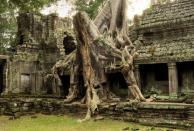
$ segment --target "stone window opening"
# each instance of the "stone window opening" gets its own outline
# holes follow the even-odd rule
[[[154,35],[154,33],[152,32],[146,32],[148,33],[144,33],[143,36],[146,37],[150,37]]]
[[[73,37],[70,33],[66,32],[64,32],[63,44],[65,52],[66,55],[70,54],[72,52],[76,49],[76,43]]]

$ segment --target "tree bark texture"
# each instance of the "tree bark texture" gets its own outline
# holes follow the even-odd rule
[[[80,90],[78,86],[78,76],[80,72],[83,76],[84,80],[84,87],[86,92],[84,97],[88,108],[87,114],[84,120],[88,120],[95,111],[98,110],[98,104],[100,103],[99,94],[99,90],[102,89],[101,95],[106,95],[107,99],[111,94],[110,89],[107,84],[107,78],[105,72],[105,68],[110,67],[113,69],[119,69],[123,75],[127,84],[129,90],[133,96],[137,101],[146,101],[139,88],[136,81],[133,70],[133,59],[137,54],[133,45],[128,37],[127,33],[126,4],[126,0],[108,0],[102,10],[93,22],[84,12],[79,12],[75,15],[73,20],[74,28],[76,36],[77,44],[77,49],[62,60],[58,62],[53,68],[53,73],[58,80],[57,74],[62,76],[65,70],[70,70],[71,75],[70,80],[70,85],[69,94],[67,97],[66,102],[70,102],[77,98],[80,94]]]

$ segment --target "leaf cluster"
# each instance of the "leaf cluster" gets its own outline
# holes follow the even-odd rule
[[[88,0],[90,1],[86,0],[76,0],[75,4],[76,10],[81,11],[85,11],[90,17],[91,18],[95,18],[101,5],[102,5],[105,0]]]

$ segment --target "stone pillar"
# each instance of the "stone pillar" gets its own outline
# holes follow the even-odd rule
[[[177,98],[178,94],[178,79],[177,70],[176,63],[168,63],[168,69],[169,83],[169,92],[170,98]]]
[[[137,83],[137,84],[141,90],[141,79],[140,74],[139,65],[135,65],[134,68],[134,72]]]

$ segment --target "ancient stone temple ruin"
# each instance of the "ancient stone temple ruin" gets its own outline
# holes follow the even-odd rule
[[[62,19],[57,16],[53,14],[46,16],[44,16],[38,13],[21,13],[18,17],[18,26],[17,41],[16,52],[14,52],[10,55],[1,55],[1,82],[2,80],[0,89],[1,93],[5,95],[12,94],[23,94],[40,95],[49,94],[49,88],[46,84],[44,78],[50,71],[52,67],[61,56],[64,56],[65,52],[64,45],[64,41],[66,37],[65,32],[72,28],[72,24],[70,19],[66,18]],[[56,94],[59,92],[55,90],[52,94]],[[71,41],[68,42],[71,43]]]
[[[110,64],[103,70],[107,76],[108,85],[112,88],[109,89],[118,97],[120,101],[103,103],[99,105],[99,113],[110,118],[143,123],[148,125],[175,126],[190,128],[194,127],[194,64],[194,7],[194,1],[190,0],[176,0],[172,1],[166,0],[166,2],[161,4],[160,2],[152,1],[152,6],[143,12],[143,16],[134,16],[134,24],[130,28],[129,35],[138,53],[134,60],[134,71],[137,83],[146,99],[150,97],[154,98],[155,102],[128,102],[127,99],[131,95],[128,91],[127,84],[120,69],[116,68],[114,64]],[[52,14],[45,16],[35,12],[24,12],[19,14],[17,19],[18,25],[18,30],[15,51],[6,53],[0,55],[0,114],[10,114],[14,115],[19,112],[24,114],[30,112],[38,112],[50,114],[52,113],[59,114],[78,113],[83,114],[86,108],[84,104],[68,104],[63,101],[68,95],[71,84],[71,70],[69,66],[76,64],[67,60],[71,59],[75,56],[69,54],[74,53],[77,45],[73,28],[73,21],[69,18],[59,18],[56,14]],[[57,68],[60,73],[59,77],[60,82],[55,79],[53,75],[55,70],[52,69],[58,65],[61,65]],[[83,76],[79,74],[78,79],[80,88],[84,87]],[[69,65],[62,70],[60,67],[65,60]],[[104,14],[111,10],[108,6],[104,12]],[[112,59],[110,63],[114,63],[116,59]],[[100,31],[105,29],[105,27],[100,27]],[[109,45],[103,48],[108,48],[112,51]],[[102,42],[99,47],[104,47]],[[107,15],[104,18],[111,16]],[[101,22],[95,21],[97,23]]]
[[[141,86],[142,90],[145,94],[147,93],[156,94],[159,96],[170,96],[170,98],[178,98],[182,96],[187,95],[193,96],[194,94],[193,81],[194,83],[194,70],[193,66],[194,54],[193,56],[194,48],[194,42],[193,44],[194,34],[193,30],[194,22],[194,14],[193,10],[194,2],[190,0],[179,0],[174,2],[161,5],[162,4],[157,4],[146,10],[143,15],[139,19],[135,26],[135,30],[137,34],[137,38],[136,43],[138,47],[139,56],[135,61],[139,82]]]

